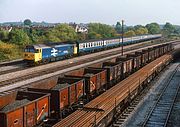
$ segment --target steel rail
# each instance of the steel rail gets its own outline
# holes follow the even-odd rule
[[[145,119],[143,124],[142,127],[146,127],[149,121],[150,121],[150,117],[152,116],[153,112],[157,106],[159,101],[161,100],[161,98],[164,94],[164,93],[168,87],[173,78],[177,71],[180,66],[180,64],[179,64],[172,73],[165,86],[161,92],[156,102],[151,109],[148,115]],[[175,97],[177,96],[176,94]],[[178,88],[179,90],[179,87]],[[168,113],[169,115],[169,112]]]

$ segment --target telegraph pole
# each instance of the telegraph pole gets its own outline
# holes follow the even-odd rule
[[[122,20],[122,46],[121,51],[122,53],[121,53],[123,57],[123,47],[124,37],[124,20]]]

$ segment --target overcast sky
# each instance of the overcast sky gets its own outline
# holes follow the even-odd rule
[[[22,21],[27,18],[33,21],[37,21],[39,22],[43,21],[55,23],[56,22],[75,22],[79,23],[98,22],[109,24],[115,24],[119,20],[124,19],[127,25],[144,24],[144,25],[151,22],[157,22],[161,24],[166,22],[170,22],[174,24],[180,24],[180,0],[0,0],[0,22],[18,21]]]

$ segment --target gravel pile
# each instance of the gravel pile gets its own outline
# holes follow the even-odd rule
[[[57,84],[54,88],[53,86],[52,90],[58,90],[66,87],[70,85],[71,84],[65,83],[63,84]]]
[[[17,100],[14,102],[9,104],[0,110],[3,112],[7,112],[15,109],[20,106],[22,106],[30,102],[30,100],[26,99],[22,99],[24,100]]]

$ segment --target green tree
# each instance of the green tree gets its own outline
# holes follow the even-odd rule
[[[102,38],[108,38],[115,37],[116,33],[115,29],[111,26],[105,24],[95,23],[91,23],[88,25],[89,29],[88,35],[89,39]]]
[[[149,34],[159,34],[161,31],[160,26],[156,23],[149,23],[151,24],[147,24],[146,26],[147,30],[148,28]]]
[[[78,36],[78,40],[86,40],[86,34],[84,33],[78,33],[77,38]]]
[[[88,38],[91,39],[99,39],[104,38],[99,34],[98,34],[95,32],[89,32],[88,34]]]
[[[136,30],[135,31],[136,35],[141,35],[148,34],[148,32],[147,28],[139,27],[141,28],[139,28]]]
[[[57,42],[68,41],[72,41],[77,39],[77,35],[73,27],[70,26],[66,24],[62,24],[60,25],[59,25],[52,29],[47,31],[46,38],[47,36],[48,41]]]
[[[135,28],[132,26],[126,26],[124,29],[125,32],[130,31],[130,30],[135,31]]]
[[[134,31],[132,30],[126,32],[125,31],[124,36],[128,37],[135,36],[136,35]]]
[[[24,30],[20,29],[19,29],[13,29],[9,34],[9,36],[10,42],[15,44],[22,45],[26,45],[30,43],[30,41],[28,36],[25,31],[24,33]]]
[[[0,40],[3,41],[8,41],[9,32],[4,30],[0,30]]]
[[[29,26],[32,24],[31,20],[30,19],[26,19],[25,21],[24,19],[24,25]]]
[[[117,22],[115,28],[116,32],[120,34],[122,31],[121,23],[119,22]]]
[[[170,23],[167,22],[164,26],[163,28],[163,32],[165,35],[169,35],[175,33],[175,29],[176,30],[174,26]]]
[[[178,35],[179,33],[180,35],[180,27],[175,27],[175,29],[174,33]]]
[[[141,28],[145,28],[145,27],[141,25],[138,25],[134,26],[134,29],[137,30]]]

